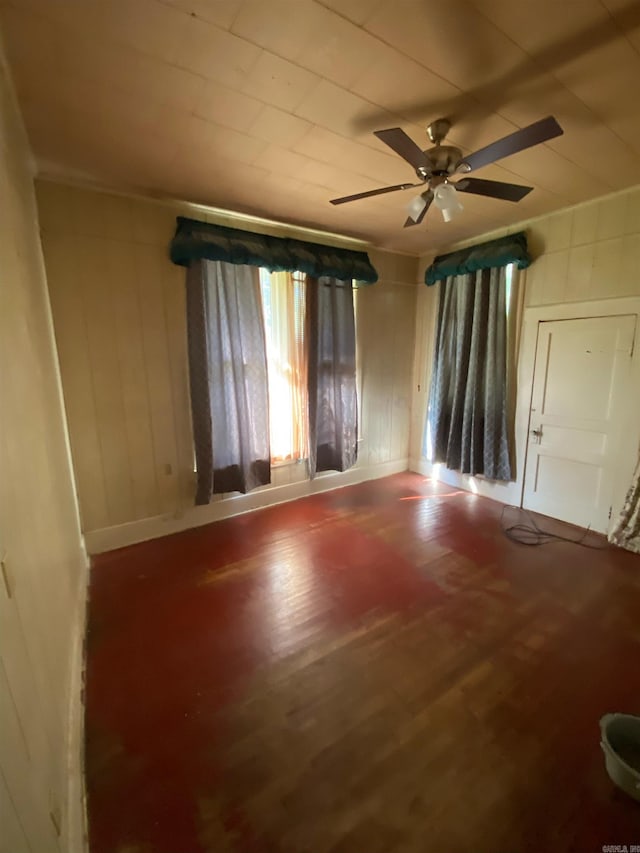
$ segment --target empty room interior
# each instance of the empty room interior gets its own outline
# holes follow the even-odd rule
[[[593,853],[640,846],[640,109],[640,3],[635,0],[397,0],[0,0],[0,853]]]

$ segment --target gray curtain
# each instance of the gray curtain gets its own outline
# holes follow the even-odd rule
[[[640,554],[640,456],[633,476],[632,484],[626,496],[625,503],[615,526],[609,536],[609,541],[614,544],[633,552]]]
[[[270,459],[267,368],[265,336],[257,268],[217,261],[194,261],[187,271],[187,311],[191,401],[197,472],[196,504],[208,504],[213,493],[245,492],[270,482]]]
[[[440,283],[439,311],[425,445],[430,442],[434,461],[443,463],[449,468],[473,475],[480,474],[494,480],[509,480],[513,478],[511,461],[510,434],[507,422],[506,278],[504,267],[448,278]]]
[[[355,326],[352,281],[342,281],[331,277],[307,278],[306,329],[308,349],[309,448],[309,472],[312,479],[318,471],[334,470],[345,471],[357,461],[357,406]]]

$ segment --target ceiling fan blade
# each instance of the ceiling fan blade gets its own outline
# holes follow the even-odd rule
[[[431,173],[433,165],[428,157],[408,135],[400,128],[392,128],[384,130],[374,131],[374,135],[387,145],[396,153],[410,164],[415,169],[422,168]]]
[[[385,187],[335,199],[330,200],[331,204],[336,205],[374,196],[401,190],[405,190],[414,187],[423,186],[423,182],[421,183],[407,183]]]
[[[414,220],[412,217],[408,217],[403,226],[405,228],[420,224],[425,217],[433,200],[433,192],[430,190],[422,194],[425,204],[417,219]]]
[[[518,202],[528,194],[534,188],[509,183],[483,179],[471,178],[463,178],[454,184],[457,191],[470,193],[514,202]]]
[[[472,171],[523,150],[549,140],[563,134],[563,130],[554,117],[550,116],[494,142],[462,159],[457,165],[456,170],[465,172]]]

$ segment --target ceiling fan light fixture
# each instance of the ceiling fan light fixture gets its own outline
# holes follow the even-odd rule
[[[449,119],[443,118],[432,122],[427,129],[433,147],[423,151],[402,128],[396,127],[373,131],[376,137],[414,169],[420,183],[406,183],[383,187],[330,200],[335,205],[425,185],[427,189],[418,197],[412,200],[407,209],[409,214],[403,228],[421,224],[433,202],[440,210],[446,223],[463,210],[459,194],[464,193],[512,202],[519,202],[532,191],[533,187],[474,177],[466,178],[468,173],[545,142],[562,134],[563,130],[553,116],[548,116],[489,144],[465,156],[460,149],[453,145],[443,144],[451,125]],[[449,179],[458,174],[466,176],[454,184],[449,184]]]
[[[427,203],[422,195],[417,195],[407,206],[407,211],[410,218],[417,223],[419,218]]]
[[[455,216],[464,209],[460,201],[454,185],[444,182],[436,187],[434,191],[434,203],[442,213],[445,222],[451,221]]]

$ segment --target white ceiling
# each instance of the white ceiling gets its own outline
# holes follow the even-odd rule
[[[311,0],[0,0],[0,21],[28,132],[41,174],[69,176],[116,187],[183,199],[353,236],[387,248],[417,254],[640,182],[640,3],[627,0]],[[429,146],[424,127],[442,114],[453,119],[448,140],[467,153],[552,113],[564,128],[565,135],[478,171],[476,176],[532,185],[535,191],[518,204],[464,195],[465,211],[449,225],[432,209],[421,226],[403,230],[407,206],[417,189],[333,207],[330,198],[415,179],[411,168],[372,135],[372,130],[401,125],[423,149]]]

